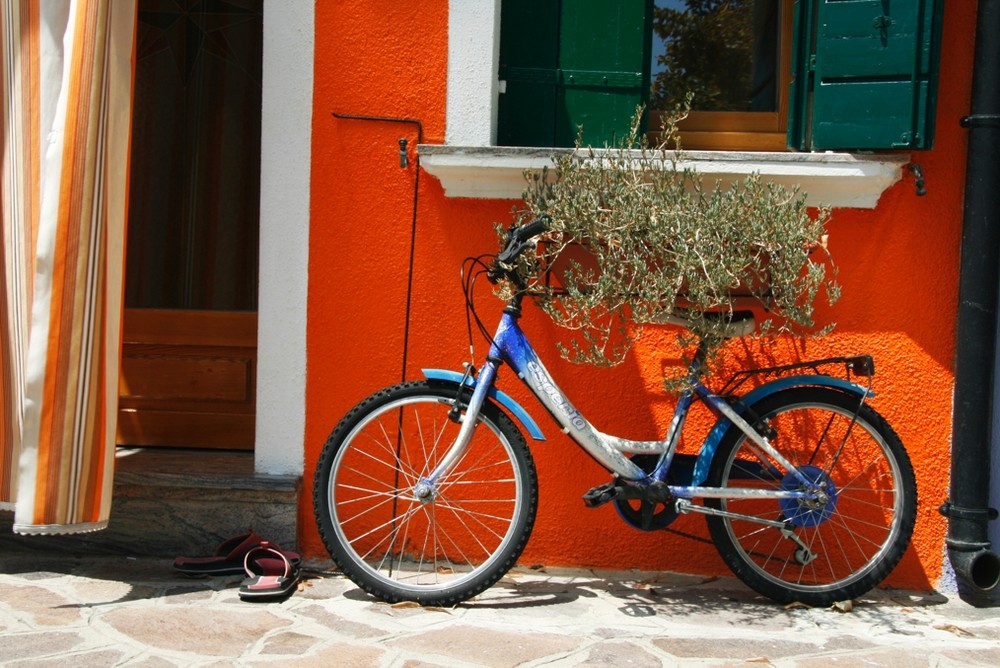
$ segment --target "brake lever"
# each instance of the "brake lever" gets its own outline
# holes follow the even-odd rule
[[[494,264],[487,272],[488,279],[494,284],[505,276],[509,277],[518,282],[514,277],[513,263],[522,252],[535,244],[534,237],[540,232],[544,231],[544,227],[538,230],[534,229],[539,221],[535,223],[512,228],[509,235],[506,248],[497,255]],[[521,234],[526,229],[531,231],[529,239],[522,239]]]

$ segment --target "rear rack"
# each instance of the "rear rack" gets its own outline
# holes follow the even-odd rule
[[[718,394],[723,396],[732,394],[752,378],[757,377],[782,376],[798,370],[807,369],[818,375],[832,375],[823,371],[823,367],[828,367],[834,365],[843,365],[843,370],[846,380],[853,382],[854,377],[868,378],[867,386],[870,392],[872,378],[875,372],[873,356],[869,355],[859,355],[846,357],[835,357],[743,371],[733,374],[719,391]]]

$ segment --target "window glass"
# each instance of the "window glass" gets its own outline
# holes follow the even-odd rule
[[[779,103],[779,53],[778,38],[780,23],[778,0],[656,0],[652,28],[651,82],[650,105],[653,109],[672,110],[680,104],[688,92],[694,93],[693,111],[777,111]]]

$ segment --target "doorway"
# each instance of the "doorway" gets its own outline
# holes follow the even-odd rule
[[[140,0],[138,8],[122,360],[119,400],[119,445],[239,449],[250,450],[254,444],[261,116],[262,0]]]

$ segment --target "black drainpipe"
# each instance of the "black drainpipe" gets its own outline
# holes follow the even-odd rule
[[[996,361],[998,295],[1000,248],[1000,56],[1000,0],[979,0],[970,114],[961,124],[969,130],[957,322],[952,456],[950,497],[940,509],[949,519],[947,542],[949,558],[961,582],[972,587],[975,593],[990,592],[1000,583],[1000,558],[991,548],[988,536],[988,521],[996,517],[996,510],[989,508],[992,426],[995,392],[993,385]]]

